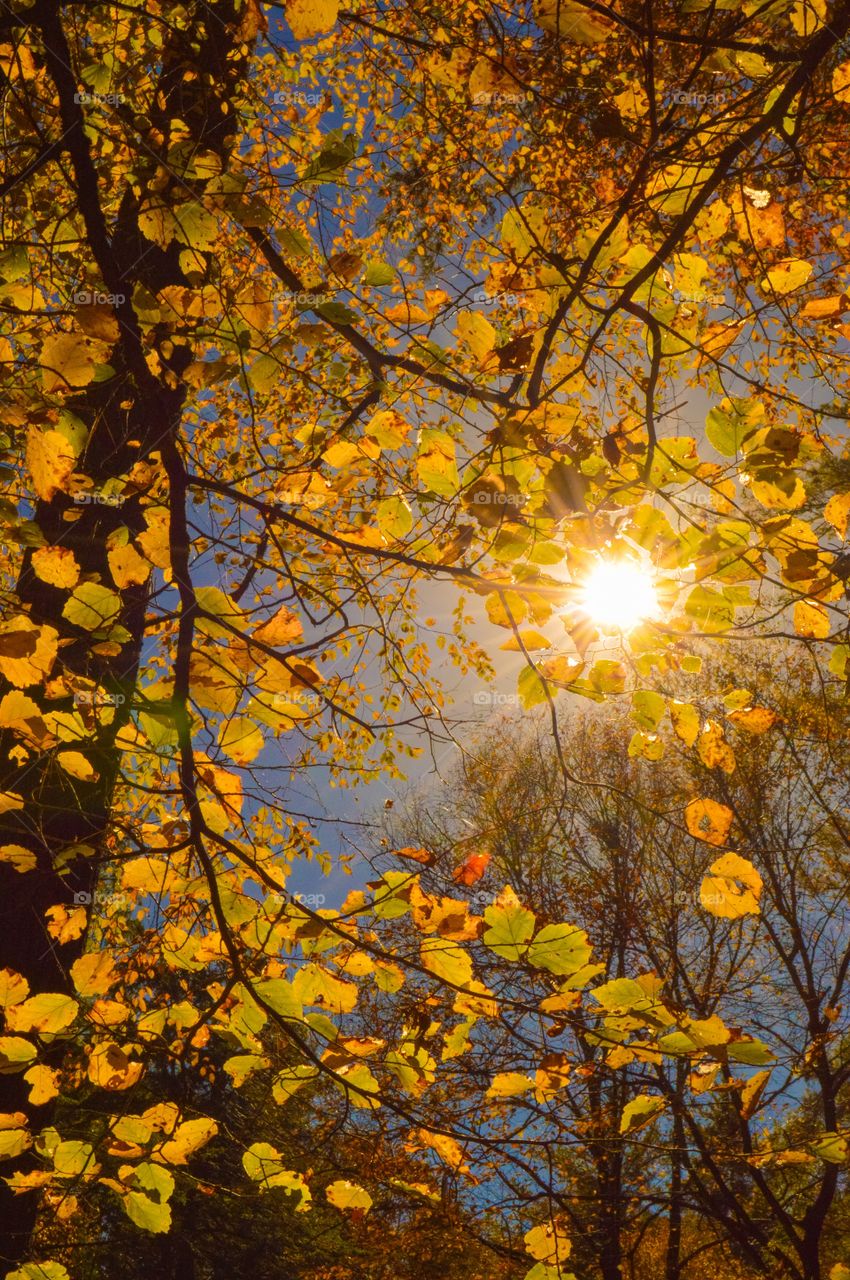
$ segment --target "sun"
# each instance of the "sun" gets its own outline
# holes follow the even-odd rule
[[[655,583],[652,574],[638,562],[623,560],[601,561],[596,564],[582,584],[578,597],[579,607],[598,625],[626,631],[658,613],[659,601]]]

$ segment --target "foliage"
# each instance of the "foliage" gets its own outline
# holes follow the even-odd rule
[[[393,1115],[433,1171],[416,1194],[432,1197],[439,1177],[477,1182],[488,1215],[514,1097],[556,1110],[593,1051],[614,1070],[649,1063],[714,1104],[740,1066],[774,1071],[774,1056],[735,1005],[704,1016],[698,991],[670,987],[660,965],[611,967],[580,923],[523,895],[519,881],[496,885],[479,912],[463,893],[486,867],[468,862],[450,894],[432,894],[423,871],[388,869],[334,912],[302,905],[287,888],[296,861],[338,866],[341,851],[321,845],[301,790],[399,778],[421,735],[446,731],[446,670],[483,680],[502,646],[522,656],[517,694],[558,721],[559,689],[592,701],[631,697],[635,727],[626,753],[649,766],[681,743],[702,784],[677,796],[674,820],[713,848],[701,894],[708,921],[734,952],[778,905],[766,866],[726,846],[730,788],[780,725],[745,689],[702,715],[701,643],[783,637],[815,661],[828,700],[848,682],[844,543],[850,500],[824,478],[842,474],[848,229],[845,182],[850,4],[662,4],[394,2],[344,11],[333,0],[71,5],[27,0],[0,13],[4,119],[0,276],[5,558],[0,646],[0,889],[2,893],[0,1098],[7,1172],[0,1201],[0,1254],[21,1275],[63,1276],[58,1260],[27,1261],[37,1205],[69,1221],[105,1190],[140,1231],[166,1235],[174,1197],[222,1128],[207,1108],[143,1094],[173,1061],[199,1066],[208,1044],[225,1045],[234,1088],[269,1078],[277,1106],[321,1076],[362,1126]],[[524,1196],[510,1198],[498,1240],[538,1280],[564,1276],[573,1254],[544,1172],[511,1153]],[[647,570],[660,608],[630,631],[617,658],[596,656],[600,627],[582,603],[582,584],[600,560]],[[292,1196],[306,1216],[320,1198],[279,1147],[260,1139],[238,1153],[240,1188]],[[434,1121],[472,1038],[497,1038],[512,1024],[518,1035],[445,1127]],[[837,1119],[826,1114],[807,1154],[834,1169],[847,1152]],[[831,1028],[819,992],[806,988],[815,1071]],[[373,1213],[344,1178],[321,1211]],[[790,1275],[817,1277],[807,1226],[796,1260],[777,1254]],[[447,624],[422,614],[438,588],[461,588]],[[577,1057],[551,1051],[551,1029],[581,1027]],[[263,1046],[273,1028],[292,1058],[273,1068]],[[363,1018],[380,1004],[388,1033],[361,1035]],[[630,1103],[625,1137],[655,1122]],[[677,412],[704,423],[680,432]]]

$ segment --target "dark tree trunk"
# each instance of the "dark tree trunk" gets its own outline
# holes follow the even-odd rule
[[[0,862],[0,966],[23,976],[31,994],[72,990],[69,968],[85,947],[85,935],[60,945],[48,932],[45,911],[58,904],[88,906],[95,895],[99,871],[107,854],[110,809],[118,771],[117,732],[129,717],[143,643],[148,586],[132,586],[120,592],[121,610],[115,621],[124,629],[118,652],[97,651],[90,634],[62,617],[69,592],[46,584],[32,572],[32,551],[25,552],[17,588],[19,627],[7,626],[0,638],[0,698],[15,686],[10,660],[33,652],[31,623],[55,630],[59,647],[50,678],[64,682],[48,692],[39,682],[23,689],[43,713],[78,711],[91,735],[80,745],[95,774],[83,782],[62,770],[51,747],[20,752],[22,739],[9,729],[0,732],[0,790],[18,795],[23,803],[0,814],[0,844],[21,845],[35,856],[35,869],[22,872]],[[42,74],[54,83],[60,101],[56,153],[73,175],[73,196],[86,228],[87,250],[114,302],[120,335],[110,354],[114,375],[77,393],[65,405],[89,430],[88,441],[75,467],[96,496],[108,481],[123,478],[136,461],[152,458],[167,440],[177,441],[185,391],[178,377],[191,357],[191,347],[177,343],[157,351],[166,376],[161,380],[151,373],[131,298],[139,282],[154,294],[168,284],[188,285],[179,264],[179,244],[163,249],[143,239],[138,226],[139,198],[127,187],[116,224],[107,228],[99,193],[106,176],[97,171],[84,128],[83,107],[76,101],[78,81],[63,26],[61,4],[42,0],[28,13],[33,53]],[[233,143],[234,115],[225,102],[244,73],[245,58],[228,58],[246,36],[233,0],[214,0],[191,9],[185,33],[174,29],[162,53],[159,103],[151,112],[153,124],[167,140],[172,116],[187,122],[197,151],[216,151],[224,161]],[[132,535],[144,529],[143,494],[129,486],[119,506],[98,501],[79,503],[65,491],[37,504],[34,518],[46,545],[71,547],[83,573],[111,587],[106,541],[112,530],[126,525]],[[0,1180],[0,1260],[4,1270],[26,1257],[39,1206],[35,1192],[16,1195]],[[34,1134],[50,1120],[52,1105],[33,1107],[22,1073],[0,1074],[0,1112],[22,1112]],[[37,1159],[29,1152],[3,1163],[4,1177],[36,1167]],[[135,174],[141,185],[154,178],[159,157],[142,153]],[[39,1062],[61,1062],[63,1048],[60,1041],[40,1050]],[[190,80],[184,73],[193,64],[203,73]],[[174,181],[185,201],[187,181]],[[173,337],[164,326],[161,339]]]

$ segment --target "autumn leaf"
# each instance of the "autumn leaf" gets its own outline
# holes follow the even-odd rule
[[[630,1134],[646,1126],[665,1110],[666,1104],[665,1099],[657,1096],[639,1095],[628,1102],[621,1113],[619,1132],[623,1134]]]
[[[43,431],[34,427],[29,430],[27,438],[26,463],[36,495],[44,501],[50,501],[56,493],[67,491],[69,480],[75,465],[75,451],[65,436],[54,430]]]
[[[329,1203],[340,1210],[357,1210],[364,1214],[368,1212],[373,1203],[371,1195],[363,1187],[345,1180],[338,1180],[329,1184],[324,1191]]]
[[[759,902],[762,890],[762,879],[754,865],[736,853],[731,852],[725,854],[711,865],[700,886],[700,903],[713,915],[724,918],[735,919],[748,914],[760,914]]]
[[[484,875],[492,859],[492,854],[486,851],[471,854],[452,872],[452,878],[455,883],[466,886],[470,886],[478,882]]]
[[[696,743],[698,755],[705,766],[710,769],[719,769],[728,774],[735,772],[736,764],[734,753],[725,740],[722,727],[715,721],[709,719],[703,726]]]
[[[803,600],[795,602],[794,609],[794,626],[797,634],[805,638],[822,639],[828,637],[831,631],[831,626],[829,615],[824,607],[816,602]]]
[[[338,13],[338,0],[287,0],[285,7],[286,19],[296,40],[308,40],[327,32],[336,24]]]
[[[725,845],[734,817],[733,811],[726,806],[708,798],[701,798],[689,802],[685,809],[685,819],[688,833],[695,838],[716,846]]]
[[[43,581],[60,589],[72,589],[79,579],[80,570],[74,555],[69,548],[55,546],[38,548],[33,554],[32,566],[35,573]]]
[[[82,955],[71,967],[71,976],[78,994],[84,997],[105,995],[107,991],[119,981],[120,974],[116,970],[111,956],[108,951],[97,951]]]
[[[131,1088],[140,1078],[144,1069],[142,1063],[131,1061],[127,1053],[117,1043],[109,1041],[96,1045],[89,1059],[87,1071],[89,1080],[98,1087],[112,1091],[119,1091]]]

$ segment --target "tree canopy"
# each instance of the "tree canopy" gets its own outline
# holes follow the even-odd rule
[[[850,1145],[846,1108],[847,833],[848,519],[850,0],[543,0],[203,2],[10,0],[0,11],[3,107],[0,246],[0,519],[3,529],[0,635],[0,1254],[11,1280],[86,1278],[85,1229],[99,1220],[165,1239],[176,1220],[189,1253],[161,1255],[186,1275],[199,1195],[228,1213],[249,1196],[322,1223],[301,1233],[314,1275],[378,1275],[421,1222],[461,1277],[608,1280],[717,1274],[848,1280],[850,1257],[832,1226]],[[409,761],[450,740],[469,753],[479,794],[497,814],[522,771],[540,806],[516,819],[509,852],[469,813],[475,837],[435,824],[400,841],[369,879],[345,842],[343,792],[402,780]],[[522,734],[466,746],[451,694],[483,703],[509,663],[515,714],[548,736],[535,761]],[[314,906],[294,889],[303,864],[357,875],[341,906]],[[297,1094],[333,1112],[340,1134],[290,1109]],[[251,1124],[228,1125],[224,1096],[250,1100]]]

